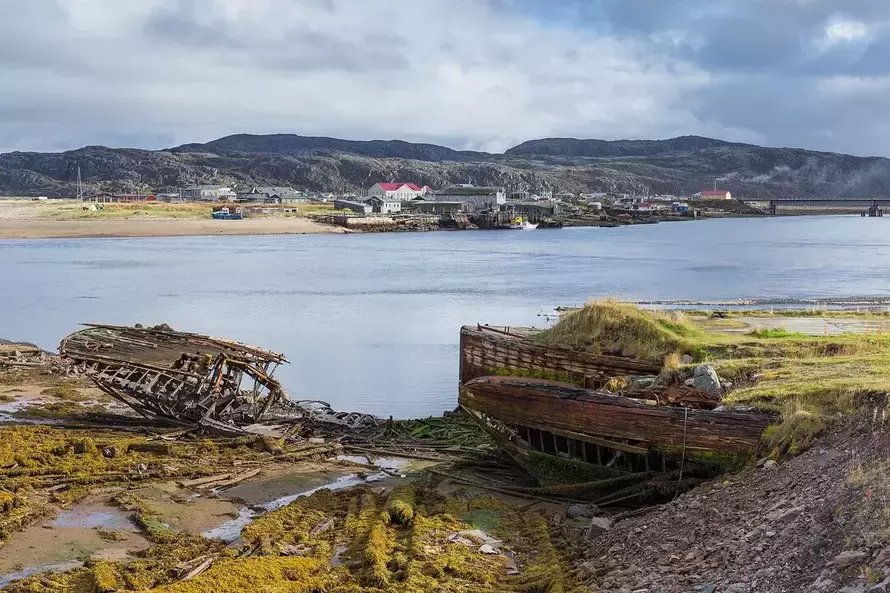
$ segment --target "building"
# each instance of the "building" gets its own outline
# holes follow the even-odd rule
[[[401,212],[402,208],[402,202],[397,199],[376,197],[376,196],[366,200],[366,204],[370,205],[374,213],[388,214]]]
[[[106,193],[99,193],[86,197],[87,201],[98,203],[126,203],[149,202],[153,202],[157,201],[157,196],[149,194],[144,195],[122,194],[116,194]]]
[[[197,185],[184,188],[182,194],[185,199],[200,201],[219,201],[236,200],[237,194],[229,187],[214,185]]]
[[[732,199],[731,192],[724,190],[704,190],[694,196],[703,199]]]
[[[254,187],[250,190],[246,192],[238,193],[236,201],[241,202],[264,203],[304,203],[308,201],[301,193],[292,188],[286,187]]]
[[[337,199],[333,201],[334,208],[340,210],[349,210],[357,214],[368,214],[372,213],[373,209],[371,205],[366,203],[351,201],[349,200]]]
[[[409,201],[425,194],[432,189],[428,186],[420,187],[412,183],[397,182],[393,183],[377,183],[365,192],[368,198],[374,197],[388,199],[393,199],[401,201]]]
[[[477,187],[470,185],[452,185],[432,194],[432,199],[436,201],[453,202],[473,202],[475,209],[499,209],[500,206],[506,203],[506,193],[504,187]]]
[[[416,199],[410,202],[409,207],[414,211],[421,214],[442,214],[465,213],[472,213],[475,209],[473,202],[465,201],[429,201],[422,199]]]
[[[541,200],[537,201],[531,201],[515,203],[510,206],[516,213],[525,215],[537,220],[543,217],[547,217],[556,216],[562,213],[564,209],[560,202],[549,200]]]

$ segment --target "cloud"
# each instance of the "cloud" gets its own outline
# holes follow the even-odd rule
[[[882,137],[889,122],[877,93],[890,79],[890,11],[883,0],[721,0],[383,0],[374,3],[357,0],[33,0],[0,4],[0,150],[62,150],[90,144],[155,148],[211,139],[231,133],[293,133],[365,139],[392,138],[443,143],[456,148],[500,150],[531,137],[654,138],[698,133],[733,140],[865,153],[886,151]]]

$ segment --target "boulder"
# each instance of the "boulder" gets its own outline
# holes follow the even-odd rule
[[[688,354],[683,354],[685,355],[681,356],[680,361],[683,364],[690,364],[695,361],[694,360],[692,356]]]
[[[708,364],[703,364],[695,367],[693,377],[693,387],[699,390],[712,395],[720,396],[724,393],[718,376],[713,366]]]
[[[763,465],[762,467],[769,470],[774,469],[778,467],[778,463],[776,461],[772,460],[766,460]]]
[[[865,562],[867,558],[867,554],[865,552],[858,550],[848,550],[839,554],[833,559],[832,564],[836,570],[842,570],[861,563]]]
[[[605,517],[592,517],[588,526],[587,536],[592,537],[608,531],[610,530],[613,524],[612,519]]]
[[[591,515],[590,511],[584,507],[580,505],[570,505],[566,510],[566,517],[571,519],[575,519],[581,517],[590,517]]]

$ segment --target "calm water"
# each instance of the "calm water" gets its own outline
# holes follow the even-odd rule
[[[232,338],[284,352],[292,362],[278,374],[294,398],[324,399],[337,408],[404,417],[437,414],[456,405],[458,329],[462,324],[547,325],[544,315],[557,306],[579,304],[592,296],[618,296],[634,299],[724,299],[769,297],[890,296],[884,272],[890,262],[890,220],[853,217],[799,217],[763,219],[731,219],[638,226],[625,228],[405,234],[0,241],[0,336],[34,342],[54,351],[60,338],[87,321],[121,324],[166,322],[177,328]]]

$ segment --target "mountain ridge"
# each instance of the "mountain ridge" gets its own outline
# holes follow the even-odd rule
[[[356,191],[381,181],[408,181],[438,187],[452,183],[497,184],[511,189],[689,195],[718,183],[738,196],[753,198],[818,195],[852,197],[890,194],[890,158],[847,155],[794,148],[773,148],[697,136],[684,136],[659,140],[610,140],[566,138],[546,138],[522,142],[500,154],[456,150],[439,145],[392,140],[359,141],[288,134],[257,135],[235,134],[204,143],[191,143],[160,150],[90,146],[60,153],[16,152],[0,154],[0,194],[72,196],[79,166],[88,191],[155,191],[200,183],[214,183],[244,187],[252,185],[289,185],[308,190]]]

